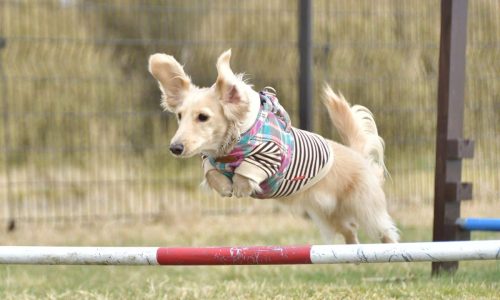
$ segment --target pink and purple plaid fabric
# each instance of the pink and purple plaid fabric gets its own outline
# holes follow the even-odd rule
[[[284,174],[290,165],[292,158],[294,146],[294,138],[291,129],[291,123],[288,114],[279,103],[277,98],[274,94],[266,92],[260,92],[260,96],[261,106],[258,117],[252,127],[246,132],[242,134],[239,141],[230,153],[225,157],[231,157],[230,162],[221,162],[216,158],[208,157],[211,164],[225,175],[231,179],[234,175],[234,171],[257,146],[262,144],[271,142],[279,147],[281,156],[281,163],[277,172],[263,181],[260,185],[262,192],[251,196],[262,199],[269,198],[276,192],[284,178]]]

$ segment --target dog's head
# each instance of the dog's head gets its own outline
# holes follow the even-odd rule
[[[256,93],[250,87],[242,81],[241,77],[234,74],[230,67],[231,49],[219,56],[216,66],[218,74],[216,82],[210,87],[200,88],[194,85],[189,77],[184,71],[182,66],[172,56],[164,54],[154,54],[149,57],[149,71],[158,82],[162,94],[161,105],[164,109],[176,114],[178,122],[178,128],[170,144],[170,150],[175,156],[190,157],[203,152],[215,156],[224,154],[239,135],[242,124],[248,116],[251,98],[250,93]]]

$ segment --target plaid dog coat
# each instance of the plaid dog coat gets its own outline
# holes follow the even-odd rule
[[[266,92],[260,92],[261,107],[257,118],[253,126],[246,132],[241,135],[238,142],[228,155],[216,158],[207,156],[203,164],[207,161],[211,164],[206,169],[216,168],[231,180],[236,173],[258,182],[262,191],[258,193],[254,193],[252,197],[261,199],[286,197],[311,186],[325,175],[333,161],[333,155],[325,139],[318,135],[292,127],[288,114],[280,104],[274,94]]]

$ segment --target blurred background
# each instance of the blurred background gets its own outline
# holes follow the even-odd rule
[[[6,224],[13,219],[18,226],[84,224],[104,221],[147,222],[167,219],[179,214],[202,215],[267,214],[280,212],[271,201],[244,199],[223,199],[199,188],[202,176],[200,159],[176,160],[169,154],[168,145],[177,125],[174,116],[162,111],[159,105],[160,93],[146,66],[148,55],[159,51],[174,55],[198,86],[212,85],[216,78],[215,62],[220,52],[233,48],[232,65],[234,72],[245,72],[257,90],[270,86],[274,87],[281,102],[289,112],[296,127],[299,123],[298,112],[298,1],[282,0],[216,0],[212,1],[176,0],[0,0],[0,36],[7,42],[0,53],[0,221]],[[392,178],[385,183],[391,212],[417,206],[432,210],[435,150],[436,105],[440,23],[440,0],[409,1],[401,0],[314,0],[312,10],[314,98],[313,130],[331,139],[337,137],[320,102],[320,88],[326,81],[350,101],[369,107],[375,115],[380,134],[386,141],[386,162]],[[469,204],[491,207],[492,216],[500,210],[500,50],[500,0],[471,0],[469,5],[465,118],[465,137],[476,141],[474,160],[464,161],[463,179],[474,183],[474,200]]]

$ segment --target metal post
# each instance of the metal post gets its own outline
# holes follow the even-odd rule
[[[299,45],[300,59],[299,82],[299,108],[300,128],[306,130],[312,130],[312,99],[313,95],[312,74],[312,67],[313,63],[312,54],[312,21],[311,0],[299,0]]]
[[[462,158],[471,157],[473,153],[473,142],[463,139],[464,92],[467,19],[467,0],[441,0],[441,29],[439,67],[438,100],[436,151],[434,209],[433,241],[452,241],[469,239],[469,233],[459,229],[455,222],[460,216],[460,201],[472,198],[472,184],[461,182]],[[432,274],[437,276],[441,271],[454,272],[458,267],[458,261],[450,262],[432,262]]]
[[[0,84],[2,91],[0,95],[3,103],[3,111],[2,118],[4,130],[4,134],[3,139],[5,155],[6,158],[4,167],[7,181],[6,192],[7,198],[4,200],[7,201],[7,208],[9,215],[9,219],[6,226],[7,231],[13,231],[15,228],[15,222],[12,211],[13,209],[12,201],[11,184],[11,171],[9,165],[9,155],[10,137],[8,115],[7,85],[7,81],[6,76],[4,72],[1,60],[0,61]],[[6,46],[6,42],[4,38],[0,37],[0,50]]]

